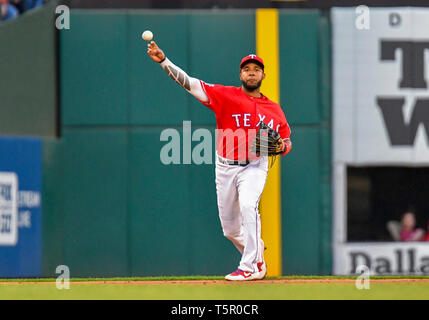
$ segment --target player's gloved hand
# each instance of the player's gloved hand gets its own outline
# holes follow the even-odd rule
[[[165,60],[166,57],[164,53],[157,45],[154,41],[150,41],[152,42],[148,43],[148,50],[147,52],[151,59],[158,63],[160,63]]]
[[[276,154],[277,153],[282,153],[284,152],[286,147],[285,143],[283,139],[279,139],[277,142]]]
[[[254,140],[251,148],[251,152],[259,156],[264,155],[273,156],[281,154],[285,151],[286,144],[280,136],[278,132],[273,129],[269,127],[262,121],[260,121],[258,131]]]

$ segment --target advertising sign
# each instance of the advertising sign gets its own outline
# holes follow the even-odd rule
[[[382,242],[384,243],[365,242],[355,243],[347,242],[347,166],[384,166],[429,167],[429,9],[419,8],[370,8],[361,6],[357,8],[335,8],[331,10],[333,54],[333,182],[333,225],[334,274],[354,274],[359,264],[368,265],[372,274],[429,274],[429,243]]]
[[[0,277],[28,277],[41,275],[41,190],[42,186],[41,163],[41,139],[25,138],[9,138],[1,137],[0,142]]]

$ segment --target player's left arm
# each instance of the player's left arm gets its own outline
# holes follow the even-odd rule
[[[279,155],[285,155],[291,151],[292,147],[292,142],[290,138],[291,132],[291,130],[285,118],[283,123],[282,121],[280,128],[279,129],[279,133],[281,138],[279,148],[283,152]]]
[[[280,139],[280,144],[279,149],[282,150],[283,150],[281,154],[282,155],[284,155],[288,153],[292,148],[292,143],[290,139],[291,138]]]

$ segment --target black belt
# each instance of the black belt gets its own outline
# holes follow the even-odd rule
[[[230,165],[234,165],[243,166],[243,167],[248,165],[251,162],[247,161],[243,162],[244,161],[228,161],[229,166]]]
[[[246,166],[251,162],[249,161],[244,161],[230,160],[223,158],[218,157],[219,161],[225,164],[231,165]]]

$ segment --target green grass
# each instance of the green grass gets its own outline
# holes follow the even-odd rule
[[[6,279],[0,280],[0,299],[59,299],[63,300],[70,299],[107,299],[123,299],[132,300],[136,299],[171,300],[233,300],[238,299],[243,300],[257,300],[272,299],[276,300],[313,299],[366,299],[429,299],[429,283],[410,282],[406,283],[389,283],[371,282],[369,290],[358,290],[353,282],[349,283],[328,283],[324,282],[304,283],[242,283],[208,284],[126,284],[81,283],[83,281],[96,280],[100,281],[107,280],[133,281],[156,280],[218,280],[223,278],[221,277],[192,276],[194,277],[161,277],[139,278],[86,278],[72,279],[69,290],[58,290],[55,285],[55,279]],[[268,279],[357,279],[354,277],[330,277],[308,276],[295,276],[293,277],[272,277]],[[391,277],[374,277],[371,279],[392,279],[405,278],[393,276]],[[409,279],[429,279],[429,277],[405,277]],[[19,280],[23,284],[6,284],[8,282]],[[36,281],[41,283],[25,283]]]
[[[224,280],[224,276],[209,276],[195,275],[193,276],[168,276],[146,277],[123,277],[101,278],[92,277],[80,278],[71,278],[71,282],[94,281],[175,281],[198,280]],[[351,279],[355,280],[357,276],[327,276],[307,275],[303,276],[299,275],[294,275],[290,276],[274,276],[266,277],[267,280],[275,280],[280,279],[291,280],[295,280],[303,279],[301,280],[334,279]],[[55,278],[0,278],[0,284],[3,282],[43,282],[50,282],[55,281]],[[429,279],[429,276],[415,275],[404,276],[396,275],[390,276],[371,276],[371,279]]]
[[[178,280],[182,281],[191,280],[222,280],[225,278],[222,276],[200,276],[169,276],[147,277],[124,277],[102,278],[91,277],[83,278],[72,278],[69,280],[73,282],[102,281],[169,281]],[[0,284],[3,282],[35,282],[33,281],[42,282],[51,282],[57,280],[54,278],[7,278],[9,279],[4,278],[0,278]]]

